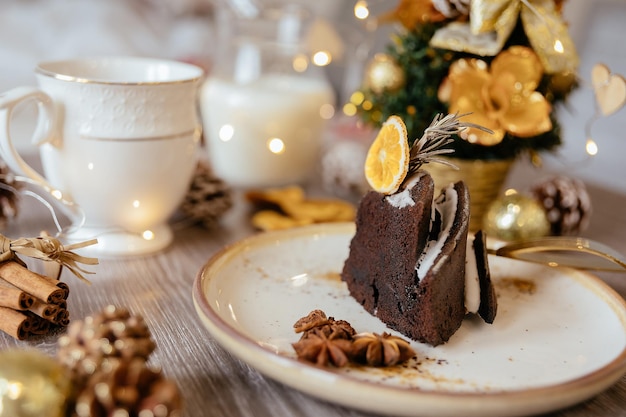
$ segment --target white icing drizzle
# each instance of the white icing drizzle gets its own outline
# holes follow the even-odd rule
[[[427,244],[425,249],[418,259],[416,266],[417,278],[420,281],[430,269],[434,267],[434,262],[441,251],[444,243],[448,237],[454,221],[454,215],[457,204],[458,196],[456,190],[452,187],[447,187],[444,192],[435,202],[434,209],[439,211],[441,215],[441,230],[436,240],[430,240]],[[444,261],[448,256],[444,256],[438,262]]]
[[[411,189],[416,185],[420,178],[424,175],[423,172],[419,172],[411,178],[406,184],[403,190],[394,194],[387,196],[386,199],[389,204],[395,207],[400,209],[409,206],[415,205],[415,201],[413,199],[411,195]]]
[[[468,241],[466,248],[465,280],[465,307],[467,312],[475,314],[477,313],[480,305],[480,287],[478,271],[474,249],[470,241]]]

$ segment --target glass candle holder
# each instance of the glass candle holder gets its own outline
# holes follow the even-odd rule
[[[220,49],[215,64],[201,91],[201,108],[209,160],[216,175],[234,187],[267,187],[306,182],[318,166],[322,135],[326,122],[334,112],[334,94],[331,86],[321,69],[311,64],[305,42],[310,15],[303,9],[294,5],[287,5],[280,8],[266,8],[252,18],[237,16],[230,13],[221,16]]]

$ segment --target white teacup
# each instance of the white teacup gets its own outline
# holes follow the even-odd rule
[[[100,255],[122,255],[143,254],[163,249],[172,241],[172,233],[167,222],[183,200],[195,170],[201,126],[198,116],[196,96],[203,71],[198,67],[180,62],[146,58],[111,57],[107,58],[80,59],[40,63],[35,70],[39,88],[18,87],[0,96],[0,154],[14,172],[29,177],[63,204],[76,226],[65,238],[71,243],[97,238],[99,243],[86,249]],[[32,140],[39,148],[45,179],[24,162],[14,146],[10,133],[11,114],[17,105],[24,100],[35,100],[38,106],[38,119]]]

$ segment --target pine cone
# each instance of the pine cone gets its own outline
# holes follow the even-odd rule
[[[588,226],[592,210],[591,200],[582,181],[562,176],[557,176],[538,183],[531,188],[531,193],[536,200],[545,208],[548,220],[551,226],[551,231],[553,235],[572,235],[585,230]]]
[[[82,321],[75,321],[68,328],[67,334],[61,337],[58,342],[59,347],[57,356],[61,363],[69,368],[74,382],[78,385],[84,385],[85,381],[99,369],[106,358],[120,358],[126,360],[140,358],[145,361],[155,349],[155,344],[152,340],[149,329],[141,316],[131,316],[126,309],[108,306],[98,315],[86,318]]]
[[[230,188],[220,179],[214,176],[210,168],[205,163],[200,162],[197,167],[195,175],[189,190],[181,206],[181,210],[186,216],[208,228],[213,227],[216,223],[220,216],[232,207],[232,197]]]
[[[18,212],[18,194],[14,191],[19,191],[21,185],[15,181],[15,177],[4,161],[0,160],[0,228],[3,228],[6,224],[8,219],[16,216]]]
[[[149,369],[142,358],[134,358],[129,361],[113,358],[109,358],[103,367],[96,372],[78,395],[74,408],[73,417],[97,417],[122,416],[136,417],[146,415],[164,417],[174,417],[182,415],[182,401],[180,393],[176,385],[163,377],[162,372]]]

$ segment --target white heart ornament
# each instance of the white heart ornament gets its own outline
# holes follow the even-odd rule
[[[595,64],[591,72],[592,83],[596,100],[604,117],[614,113],[626,104],[626,79],[620,75],[616,74],[612,74],[607,66],[603,64]]]

